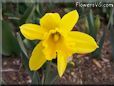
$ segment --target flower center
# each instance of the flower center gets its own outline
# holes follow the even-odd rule
[[[60,38],[60,33],[58,32],[57,32],[53,33],[52,37],[53,35],[53,39],[56,43]]]

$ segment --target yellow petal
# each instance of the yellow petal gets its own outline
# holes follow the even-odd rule
[[[20,30],[22,34],[23,34],[25,38],[32,40],[38,39],[42,40],[43,39],[43,35],[44,33],[41,29],[39,25],[33,24],[24,24],[20,26]]]
[[[50,29],[54,29],[58,27],[60,22],[60,18],[61,19],[59,14],[57,13],[46,13],[40,20],[40,25],[46,29],[46,31],[49,31]]]
[[[53,41],[53,40],[49,34],[47,38],[47,39],[43,41],[43,45],[44,47],[43,51],[47,60],[51,60],[56,57],[56,45]]]
[[[54,44],[47,44],[43,51],[45,55],[45,57],[47,60],[51,60],[55,58],[56,58],[56,49]]]
[[[56,48],[57,46],[57,51],[63,51],[60,53],[64,54],[64,56],[68,58],[70,56],[74,53],[73,52],[69,46],[68,45],[67,40],[66,42],[64,38],[63,38],[57,43]]]
[[[34,49],[32,53],[32,56],[30,57],[29,64],[30,70],[34,70],[32,71],[39,69],[46,61],[45,57],[42,51],[43,49],[42,42],[40,42]]]
[[[58,71],[60,78],[62,76],[66,68],[68,59],[72,54],[73,53],[67,45],[65,39],[64,38],[60,38],[62,39],[58,42],[60,43],[57,43],[57,65]]]
[[[68,38],[67,40],[70,41],[68,42],[70,46],[71,44],[71,47],[75,53],[80,53],[81,54],[93,52],[97,47],[98,49],[98,46],[94,39],[95,38],[93,38],[89,35],[81,32],[75,31],[71,31],[70,33],[69,31]]]
[[[67,57],[65,57],[65,55],[61,52],[59,51],[57,54],[57,66],[58,72],[60,77],[62,77],[63,74],[66,68],[67,64]]]
[[[78,12],[75,10],[72,11],[64,15],[61,20],[60,27],[62,30],[63,28],[63,32],[65,30],[69,31],[73,29],[74,25],[77,23],[79,16]]]

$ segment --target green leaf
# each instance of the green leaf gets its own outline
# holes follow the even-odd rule
[[[88,20],[89,28],[90,33],[89,33],[92,37],[96,39],[96,32],[94,23],[94,19],[92,10],[90,10],[90,12],[88,16],[87,15]]]
[[[40,3],[36,5],[36,9],[37,15],[39,18],[43,16],[45,12],[44,7],[44,3]]]
[[[22,39],[19,33],[17,33],[17,39],[19,43],[21,50],[21,55],[20,53],[22,60],[22,62],[25,68],[29,74],[32,79],[33,74],[33,73],[34,72],[30,71],[29,66],[29,60],[28,55],[24,46],[23,43]]]
[[[22,51],[26,56],[27,58],[28,56],[27,51],[25,47],[24,46],[23,41],[19,33],[17,33],[17,39],[19,44]]]
[[[114,19],[114,9],[113,7],[110,11],[110,16],[107,27],[109,30],[111,24],[112,25],[113,25]]]
[[[32,85],[36,85],[41,84],[39,75],[37,71],[35,72],[34,73],[32,79]]]
[[[93,57],[98,58],[100,57],[102,48],[104,43],[106,33],[104,29],[104,31],[103,34],[100,40],[98,46],[99,44],[99,48],[96,49],[92,54]]]
[[[85,28],[85,32],[88,34],[89,33],[89,29],[87,17],[85,15],[84,19],[84,23],[85,27],[83,28]]]
[[[19,26],[25,23],[28,19],[34,12],[35,8],[35,5],[33,4],[30,6],[29,6],[22,17],[19,22]]]
[[[56,68],[56,65],[55,64],[51,62],[47,62],[47,66],[44,74],[45,74],[45,75],[44,79],[45,77],[44,82],[43,84],[53,84],[59,76],[58,75]]]
[[[97,15],[95,21],[95,28],[97,32],[98,32],[101,24],[99,15]]]
[[[32,47],[31,43],[28,39],[24,39],[23,42],[25,46],[29,49],[33,48]]]
[[[2,22],[2,54],[5,55],[12,55],[10,54],[14,53],[18,55],[20,52],[20,48],[18,43],[16,39],[13,34],[12,28],[9,22],[3,21]]]

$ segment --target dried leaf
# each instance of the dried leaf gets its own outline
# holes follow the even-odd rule
[[[102,68],[101,64],[95,59],[93,59],[93,62],[97,67]]]

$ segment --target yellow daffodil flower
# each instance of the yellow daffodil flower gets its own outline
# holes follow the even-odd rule
[[[39,44],[37,44],[33,51],[29,61],[29,66],[32,71],[38,70],[47,60],[51,60],[57,58],[57,67],[60,78],[62,76],[65,70],[67,65],[67,61],[68,57],[69,57],[74,53],[84,54],[85,53],[89,53],[95,50],[98,46],[94,39],[90,36],[87,34],[81,32],[75,31],[71,31],[74,26],[77,22],[79,18],[79,15],[77,11],[75,10],[72,11],[66,14],[61,18],[59,14],[57,13],[46,13],[40,20],[40,25],[28,23],[29,24],[23,24],[20,28],[21,33],[25,36],[24,37],[30,40],[41,40]]]

